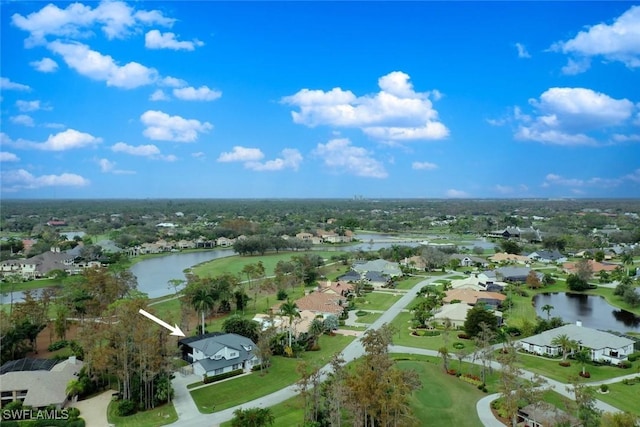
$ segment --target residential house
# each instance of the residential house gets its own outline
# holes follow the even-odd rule
[[[507,227],[500,230],[496,230],[488,233],[489,237],[510,239],[511,238],[530,241],[531,242],[538,241],[542,241],[542,236],[539,230],[535,229],[532,227],[523,228],[517,227]]]
[[[353,270],[349,270],[348,272],[338,278],[339,281],[344,282],[356,282],[362,279],[362,275],[359,273]]]
[[[443,302],[448,303],[455,301],[465,303],[471,305],[475,305],[480,302],[493,307],[499,306],[507,297],[503,294],[495,292],[479,291],[471,289],[453,289],[445,292],[445,297],[443,298]]]
[[[558,251],[556,250],[552,251],[544,250],[540,250],[531,253],[526,256],[531,260],[546,263],[562,263],[567,261],[567,258]]]
[[[356,261],[352,267],[354,271],[360,274],[362,278],[366,279],[369,283],[375,287],[382,287],[388,284],[394,277],[398,277],[402,275],[402,272],[398,263],[388,261],[381,259],[370,261]]]
[[[103,253],[111,254],[118,253],[122,252],[123,251],[114,241],[110,240],[102,240],[98,242],[95,244],[101,248]]]
[[[61,410],[68,402],[68,397],[66,389],[69,382],[77,378],[84,363],[72,356],[62,361],[50,359],[21,359],[8,362],[0,367],[0,393],[2,406],[13,401],[20,401],[26,406],[30,406],[35,409],[53,406]]]
[[[513,254],[503,253],[496,253],[488,258],[491,262],[498,263],[515,263],[526,264],[530,263],[530,259],[526,256]]]
[[[233,245],[235,242],[235,240],[234,239],[230,239],[226,237],[222,236],[223,237],[219,237],[215,242],[216,246],[224,247],[228,247]]]
[[[295,301],[298,308],[301,311],[307,310],[312,312],[316,315],[322,315],[322,317],[326,317],[329,315],[335,315],[340,318],[344,313],[347,306],[346,297],[327,292],[313,292]]]
[[[628,355],[634,352],[634,341],[628,338],[619,336],[606,332],[582,326],[581,322],[576,322],[576,324],[570,324],[555,328],[530,337],[524,338],[518,341],[520,348],[525,351],[541,355],[554,356],[558,356],[562,354],[562,348],[557,344],[551,343],[555,338],[561,335],[566,335],[579,344],[579,349],[589,349],[591,361],[602,361],[618,365],[623,361],[627,359]]]
[[[60,252],[60,248],[54,247],[49,251],[27,259],[9,260],[2,261],[0,264],[0,271],[4,274],[16,274],[20,275],[26,279],[32,279],[47,276],[52,270],[62,270],[72,274],[78,272],[79,267],[75,265],[75,261],[76,255],[64,252]]]
[[[279,332],[284,332],[289,330],[290,320],[288,316],[285,316],[273,314],[272,315],[260,313],[254,316],[252,320],[256,321],[260,325],[262,332],[272,327]],[[298,312],[300,316],[293,318],[293,323],[292,332],[295,337],[302,333],[308,333],[312,320],[318,317],[315,313],[308,310],[303,310]]]
[[[610,263],[606,262],[599,262],[591,259],[587,261],[592,270],[593,274],[597,274],[601,271],[611,272],[615,270],[619,267],[619,264]],[[578,262],[569,262],[563,264],[563,268],[565,272],[573,274],[577,272],[578,268]]]
[[[449,258],[450,260],[454,259],[458,259],[460,262],[460,266],[465,267],[473,267],[477,265],[485,268],[488,264],[484,258],[476,257],[464,254],[452,254]]]
[[[177,343],[182,350],[183,359],[192,364],[194,374],[212,376],[241,369],[245,372],[250,372],[254,366],[260,363],[258,357],[254,354],[256,347],[255,343],[248,338],[235,334],[227,334],[219,332],[215,332],[193,337],[183,338]]]
[[[434,320],[439,323],[443,323],[447,319],[449,320],[454,328],[463,328],[467,317],[468,311],[472,309],[473,306],[463,302],[459,303],[445,304],[436,310],[433,316]],[[499,323],[501,323],[502,316],[502,312],[493,310],[493,314],[499,319]]]
[[[507,266],[505,267],[500,267],[495,270],[498,277],[502,277],[502,280],[506,282],[525,282],[527,278],[531,271],[532,271],[530,267],[517,267]],[[540,273],[535,273],[541,281],[544,275]]]

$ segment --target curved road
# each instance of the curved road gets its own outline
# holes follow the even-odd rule
[[[169,424],[173,427],[210,426],[216,426],[233,418],[233,413],[236,409],[258,407],[271,407],[297,395],[296,387],[292,385],[265,396],[240,405],[210,414],[201,414],[192,399],[186,386],[198,380],[195,375],[183,376],[178,373],[173,381],[175,392],[174,403],[179,419],[175,423]],[[398,299],[395,304],[380,316],[368,329],[377,329],[386,323],[390,323],[417,295],[421,288],[447,276],[436,276],[420,282]],[[505,426],[494,417],[489,404],[499,396],[499,394],[493,394],[485,397],[478,401],[476,406],[479,418],[485,427],[503,427]],[[342,356],[347,363],[364,355],[364,350],[359,339],[352,341],[343,351]],[[390,352],[420,354],[432,356],[439,356],[436,351],[411,347],[397,346],[390,346]],[[563,396],[573,399],[573,394],[567,390],[567,384],[543,377],[547,381],[547,385]],[[596,404],[599,409],[611,412],[618,412],[618,409],[598,400]],[[626,377],[636,377],[637,373],[596,383],[592,385],[617,382]],[[330,365],[326,364],[321,370],[323,379],[330,370]],[[524,371],[523,376],[529,379],[533,376],[532,372]],[[493,369],[499,369],[500,365],[496,362],[492,362]]]

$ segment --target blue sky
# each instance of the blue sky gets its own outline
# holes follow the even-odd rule
[[[1,197],[6,198],[301,198],[445,198],[640,197],[640,4],[631,2],[188,2],[99,2],[61,3],[1,2]]]

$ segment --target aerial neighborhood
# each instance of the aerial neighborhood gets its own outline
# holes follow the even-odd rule
[[[578,202],[548,201],[441,203],[400,200],[358,200],[335,200],[329,212],[326,201],[271,202],[266,210],[260,201],[114,201],[94,206],[85,202],[3,202],[0,273],[2,281],[0,392],[4,423],[31,423],[44,414],[62,425],[256,425],[365,425],[365,421],[383,425],[437,425],[436,417],[445,417],[440,399],[450,402],[447,411],[474,412],[469,425],[603,425],[638,426],[637,389],[640,375],[640,204],[626,200]],[[394,384],[389,394],[376,393],[383,382]],[[438,390],[440,397],[428,397],[428,390]],[[262,424],[242,424],[257,417]]]

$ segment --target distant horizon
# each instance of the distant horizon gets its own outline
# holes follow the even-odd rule
[[[7,199],[238,199],[348,199],[358,194],[367,199],[579,199],[640,198],[640,5],[627,2],[209,2],[168,1],[130,2],[115,0],[96,2],[3,2],[0,19],[1,63],[0,197]]]

